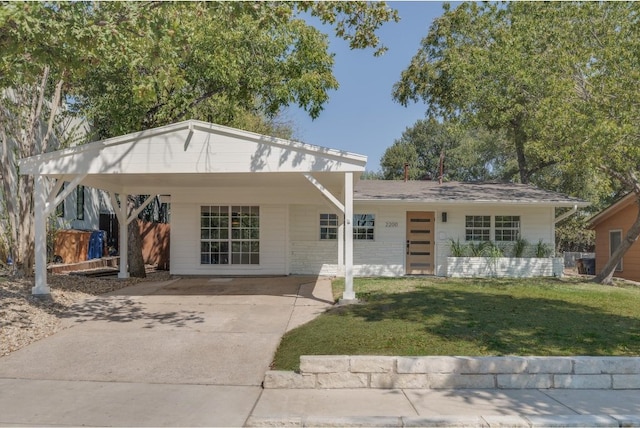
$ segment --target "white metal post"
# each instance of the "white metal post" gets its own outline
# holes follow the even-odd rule
[[[338,226],[338,233],[337,237],[338,245],[338,267],[337,276],[344,276],[345,274],[344,249],[345,249],[344,234],[345,227],[344,220],[344,215],[339,215],[339,218],[341,218],[341,222]]]
[[[120,203],[119,207],[113,207],[120,210],[119,221],[119,258],[120,268],[118,278],[123,279],[129,278],[128,263],[128,216],[127,207],[128,195],[120,195]]]
[[[46,205],[47,197],[45,183],[45,177],[35,174],[34,179],[35,184],[34,188],[35,236],[34,235],[35,245],[35,285],[32,289],[32,295],[46,295],[50,294],[50,288],[47,284],[47,258],[46,235],[46,221],[47,217],[46,210]]]
[[[344,219],[345,255],[345,290],[343,294],[343,300],[355,300],[356,297],[353,286],[353,200],[353,173],[347,172],[345,175],[344,198]]]

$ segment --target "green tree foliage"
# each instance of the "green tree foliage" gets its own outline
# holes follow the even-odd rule
[[[403,104],[421,99],[427,102],[432,116],[506,132],[515,152],[520,182],[527,183],[537,179],[546,187],[577,189],[592,200],[599,201],[622,188],[636,193],[640,202],[640,145],[638,127],[640,120],[640,84],[640,4],[631,2],[576,3],[572,2],[545,3],[511,2],[506,4],[486,3],[465,3],[454,9],[446,8],[444,14],[434,22],[418,51],[394,88],[394,97]],[[620,246],[596,280],[609,283],[615,266],[624,253],[640,234],[640,203],[639,215]]]
[[[353,48],[375,47],[377,53],[384,51],[374,31],[385,21],[397,19],[396,14],[382,3],[237,2],[155,3],[146,7],[143,13],[138,10],[123,24],[132,35],[115,50],[107,45],[101,59],[80,82],[76,107],[94,121],[99,137],[108,137],[190,118],[194,118],[244,128],[261,127],[288,105],[297,105],[316,118],[329,97],[329,91],[337,89],[338,83],[332,73],[333,56],[328,50],[328,37],[299,17],[300,12],[306,12],[334,25],[338,35],[347,39]],[[120,4],[100,3],[102,9],[122,9]],[[263,118],[262,124],[255,121],[255,117]]]
[[[558,157],[539,148],[539,141],[543,136],[538,125],[542,112],[559,109],[564,97],[558,97],[570,79],[565,79],[563,66],[570,62],[569,56],[553,45],[556,31],[549,35],[561,17],[563,7],[528,3],[489,4],[465,3],[455,9],[448,10],[432,24],[429,33],[422,41],[422,46],[394,88],[394,97],[403,104],[423,98],[430,106],[430,114],[448,119],[457,119],[468,125],[503,131],[511,141],[516,154],[519,181],[529,183],[533,174],[545,167],[557,163]]]
[[[442,155],[443,163],[443,180],[467,181],[505,180],[511,178],[503,176],[511,172],[509,144],[500,133],[477,128],[467,129],[450,122],[442,123],[432,118],[417,121],[413,126],[406,129],[398,140],[384,152],[381,162],[385,179],[402,179],[404,175],[404,163],[409,163],[409,179],[438,179],[440,175],[440,161]]]
[[[57,149],[63,137],[56,124],[61,115],[72,114],[87,119],[93,127],[93,138],[104,138],[191,118],[204,120],[287,137],[291,135],[291,127],[274,120],[283,107],[296,104],[316,118],[338,83],[332,73],[333,57],[328,50],[327,36],[305,22],[300,16],[308,13],[333,26],[337,35],[347,40],[353,49],[372,48],[377,56],[385,49],[375,33],[384,22],[398,20],[397,13],[382,3],[346,2],[4,2],[0,4],[0,131],[4,206],[10,221],[3,228],[11,234],[10,244],[19,249],[14,257],[27,274],[33,264],[33,178],[17,175],[17,159]]]

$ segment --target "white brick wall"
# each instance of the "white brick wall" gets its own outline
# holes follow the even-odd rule
[[[448,262],[451,239],[464,243],[465,235],[465,215],[519,215],[521,219],[523,237],[533,244],[540,239],[548,243],[554,242],[553,224],[553,209],[548,207],[534,207],[523,205],[510,205],[496,206],[491,204],[446,206],[429,204],[410,204],[394,201],[386,204],[354,203],[354,213],[375,213],[375,239],[371,241],[354,241],[354,276],[401,276],[405,274],[406,228],[406,211],[432,211],[436,213],[435,232],[435,272],[437,276],[447,276]],[[325,204],[317,205],[291,205],[289,210],[291,249],[291,273],[304,274],[340,275],[337,263],[338,241],[320,241],[319,236],[319,214],[335,212],[335,208]],[[501,262],[505,265],[496,276],[560,276],[562,264],[554,261],[553,267],[536,259],[525,259],[529,265],[518,267],[518,262]],[[472,276],[481,276],[478,268],[472,269]],[[441,212],[447,212],[447,222],[442,222]]]
[[[447,277],[553,277],[551,276],[561,277],[563,273],[563,258],[514,258],[502,257],[498,258],[482,257],[447,257],[446,261],[447,265]]]

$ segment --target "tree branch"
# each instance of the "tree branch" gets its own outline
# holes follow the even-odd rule
[[[59,103],[60,105],[61,98],[64,73],[58,82],[55,89],[54,96],[51,102],[51,104],[47,130],[42,140],[42,144],[43,152],[48,150],[49,145],[49,139],[53,133],[54,123],[55,118],[57,114]]]

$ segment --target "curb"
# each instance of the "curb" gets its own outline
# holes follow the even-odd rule
[[[399,428],[410,427],[448,427],[471,428],[511,427],[524,428],[561,427],[640,427],[640,416],[636,415],[573,415],[545,416],[541,415],[531,416],[503,415],[505,416],[455,416],[409,417],[378,416],[332,417],[299,416],[281,417],[250,417],[245,426],[250,427],[395,427]]]

